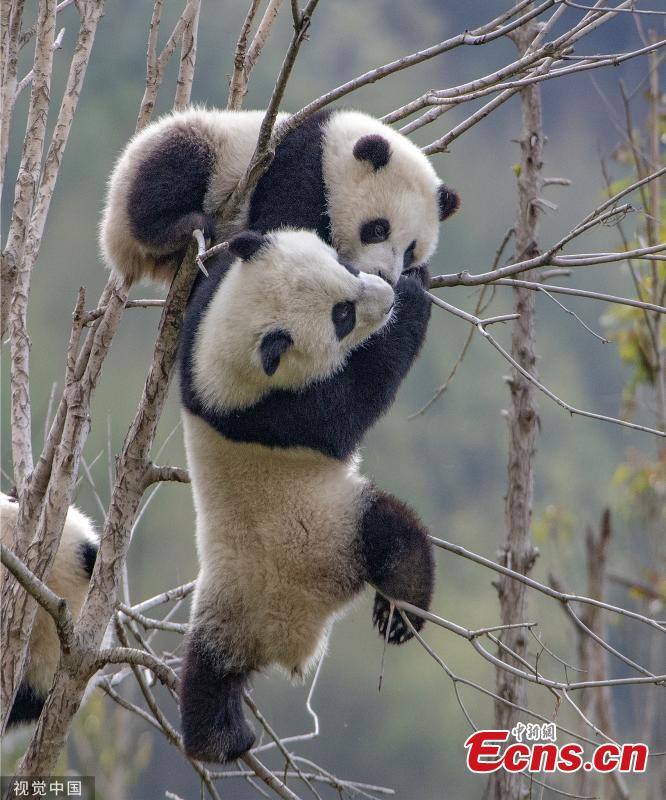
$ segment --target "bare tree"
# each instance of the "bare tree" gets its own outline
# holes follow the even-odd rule
[[[531,524],[534,478],[534,462],[539,421],[535,387],[522,373],[515,369],[509,381],[511,404],[508,417],[509,432],[508,481],[505,510],[506,539],[500,562],[524,574],[529,574],[537,554],[531,538]],[[543,157],[544,137],[539,83],[522,88],[520,93],[522,128],[520,136],[521,159],[518,174],[518,192],[519,208],[515,231],[516,260],[535,258],[538,254],[538,220],[540,212],[538,202],[543,186]],[[535,376],[537,359],[536,352],[535,296],[527,287],[514,287],[516,319],[512,331],[512,356],[524,371]],[[528,619],[527,588],[505,576],[499,582],[498,589],[502,624],[509,626]],[[507,629],[500,635],[508,650],[497,653],[501,659],[518,667],[527,654],[528,633],[520,626]],[[515,705],[525,706],[527,701],[527,685],[499,667],[497,673],[497,694]],[[534,23],[520,28],[511,35],[523,58],[544,37],[545,29],[539,31]],[[496,775],[496,798],[520,797],[521,775],[499,771]],[[495,717],[499,728],[511,730],[519,717],[518,710],[497,700]],[[539,281],[539,276],[529,272],[526,278]]]
[[[573,47],[611,20],[622,16],[629,23],[661,11],[626,0],[599,0],[589,5],[561,0],[520,0],[483,25],[375,68],[314,99],[276,127],[277,113],[318,5],[251,0],[237,40],[227,108],[239,109],[278,13],[291,14],[292,29],[249,168],[218,215],[230,219],[269,165],[281,137],[315,112],[361,88],[456,49],[475,48],[509,37],[517,47],[518,57],[491,74],[478,76],[460,85],[427,90],[382,118],[407,135],[442,121],[449,110],[484,97],[491,98],[448,131],[441,131],[423,150],[427,155],[441,152],[507,102],[520,103],[521,120],[516,223],[484,270],[472,273],[464,269],[434,278],[432,289],[457,286],[481,287],[475,313],[468,313],[432,293],[433,304],[471,325],[466,343],[448,379],[431,403],[445,392],[476,331],[511,366],[506,536],[498,562],[436,537],[435,546],[497,574],[501,623],[476,630],[390,598],[397,613],[412,612],[462,639],[497,672],[494,690],[456,674],[420,633],[414,635],[449,677],[470,726],[475,728],[458,692],[465,685],[494,702],[497,727],[510,729],[519,718],[548,721],[567,705],[576,723],[563,731],[590,746],[615,737],[605,701],[612,686],[662,687],[666,671],[643,665],[610,645],[603,620],[611,615],[656,637],[666,634],[666,625],[647,609],[636,611],[604,600],[606,533],[588,539],[589,583],[584,596],[528,577],[537,554],[530,535],[538,419],[538,392],[573,415],[631,429],[635,434],[656,437],[659,458],[663,459],[666,436],[666,371],[663,330],[666,294],[666,242],[660,241],[661,181],[665,173],[658,134],[659,102],[658,70],[666,40],[650,35],[639,49],[620,53],[573,55]],[[48,147],[53,61],[62,43],[56,18],[72,1],[40,0],[35,24],[25,25],[23,0],[7,0],[0,13],[2,132],[0,139],[0,175],[5,179],[10,126],[19,92],[31,88],[9,227],[2,251],[2,336],[9,335],[13,478],[19,495],[19,517],[11,548],[3,547],[1,708],[3,731],[26,666],[27,646],[38,603],[54,618],[62,645],[60,665],[39,722],[16,772],[20,777],[52,773],[90,679],[115,702],[160,733],[183,754],[182,742],[146,675],[147,670],[165,689],[167,702],[177,703],[179,659],[152,642],[160,631],[185,632],[170,616],[194,588],[190,582],[134,605],[120,600],[127,552],[146,491],[165,481],[189,481],[184,468],[156,464],[152,451],[174,366],[178,331],[197,267],[214,253],[195,237],[165,300],[128,299],[130,286],[111,278],[90,311],[83,288],[76,295],[63,387],[41,453],[33,454],[30,359],[27,312],[44,229],[104,5],[103,0],[75,0],[80,29],[72,54],[67,82]],[[538,216],[553,205],[542,195],[548,186],[567,182],[543,176],[544,131],[540,95],[542,82],[620,64],[635,58],[648,58],[652,123],[648,154],[637,153],[635,181],[618,189],[555,242],[545,247],[538,242]],[[151,365],[119,455],[90,591],[77,621],[46,583],[80,471],[89,472],[82,455],[91,424],[91,403],[102,368],[126,308],[162,307]],[[654,349],[650,351],[656,409],[653,426],[576,407],[543,383],[536,372],[535,299],[541,292],[572,314],[554,295],[573,296],[635,310],[642,315]],[[314,729],[298,736],[280,737],[249,695],[245,701],[267,737],[235,768],[217,772],[190,760],[209,797],[219,798],[218,783],[237,778],[262,783],[281,798],[297,798],[290,780],[318,798],[318,783],[347,794],[376,798],[390,789],[342,779],[295,752],[296,745],[320,734],[313,703],[317,672],[306,704]],[[155,0],[148,35],[145,89],[137,117],[137,131],[149,122],[171,58],[181,47],[173,107],[181,109],[189,103],[195,67],[200,0],[183,0],[181,14],[160,52],[158,45],[164,0]],[[594,651],[613,655],[625,672],[611,679],[602,664],[581,680],[570,680],[570,665],[550,651],[529,620],[528,596],[532,591],[562,606],[576,625],[582,663],[590,663]],[[641,195],[646,222],[646,237],[615,252],[564,252],[583,234],[601,224],[615,224],[637,210],[631,199]],[[621,297],[604,291],[602,268],[598,291],[545,283],[555,277],[570,278],[580,268],[621,262],[631,265],[637,286],[636,297]],[[499,774],[492,789],[497,800],[528,796],[532,785],[523,775]],[[515,312],[484,317],[491,295],[504,285],[513,289]],[[550,717],[529,706],[528,687],[545,693],[554,706]],[[488,328],[512,321],[512,351],[507,351]],[[19,79],[18,53],[34,42],[33,67]],[[285,766],[278,774],[258,759],[266,751],[280,752]],[[122,693],[122,685],[132,677],[145,702],[141,707]],[[564,669],[564,676],[550,674],[538,661],[545,651]],[[103,637],[112,620],[119,646],[104,648]],[[504,251],[513,237],[514,257],[501,266]],[[613,788],[623,798],[627,790],[618,779]],[[172,608],[163,618],[154,616],[164,605]]]

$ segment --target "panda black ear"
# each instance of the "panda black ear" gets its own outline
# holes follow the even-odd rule
[[[353,151],[355,158],[360,161],[368,161],[376,171],[387,165],[389,162],[391,154],[389,142],[385,138],[380,135],[367,135],[360,138],[355,144]]]
[[[441,184],[438,189],[439,218],[441,222],[454,214],[460,206],[460,198],[456,192],[445,185]]]
[[[244,261],[251,259],[266,242],[266,237],[254,231],[244,231],[232,237],[229,241],[229,252]]]
[[[278,368],[282,354],[293,344],[293,340],[291,336],[287,331],[278,329],[278,330],[271,331],[263,336],[260,346],[260,351],[263,369],[268,376],[272,376]]]

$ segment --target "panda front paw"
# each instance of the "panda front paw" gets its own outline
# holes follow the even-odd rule
[[[215,234],[215,218],[211,215],[200,212],[188,212],[176,220],[170,225],[164,245],[163,249],[171,251],[179,251],[188,247],[194,230],[201,230],[207,244],[214,240]]]
[[[421,285],[424,290],[429,290],[431,282],[431,277],[428,265],[426,263],[418,266],[410,268],[403,273],[404,276],[414,279]]]
[[[376,592],[373,611],[373,624],[378,630],[381,636],[391,644],[400,645],[412,638],[414,634],[404,620],[399,610],[394,607],[392,616],[390,602],[382,595]],[[420,631],[424,621],[420,618],[407,614],[409,620],[416,631]],[[387,627],[390,619],[388,638],[386,636]]]

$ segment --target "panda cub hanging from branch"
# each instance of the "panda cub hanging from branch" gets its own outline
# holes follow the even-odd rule
[[[373,621],[393,644],[411,637],[399,614],[391,615],[388,597],[429,609],[433,583],[433,557],[426,531],[410,508],[372,485],[358,473],[358,447],[365,432],[387,410],[424,340],[430,313],[427,262],[436,248],[439,223],[457,210],[459,198],[440,181],[426,157],[409,140],[366,114],[340,110],[319,112],[286,135],[276,149],[274,159],[235,218],[221,222],[218,214],[245,172],[255,148],[264,112],[228,112],[193,109],[167,116],[133,137],[112,173],[101,230],[101,244],[109,267],[129,282],[148,277],[170,282],[196,228],[218,243],[249,227],[230,241],[230,251],[207,263],[211,277],[198,276],[188,306],[181,342],[181,384],[185,437],[195,502],[200,569],[182,678],[181,703],[184,742],[188,755],[206,761],[232,761],[251,747],[255,737],[242,712],[242,694],[252,672],[276,663],[299,679],[323,652],[332,621],[368,581],[377,588]],[[418,630],[423,620],[409,618]]]
[[[431,303],[422,285],[428,270],[417,269],[399,279],[394,289],[378,276],[365,274],[338,260],[336,252],[311,232],[283,230],[265,235],[247,231],[229,240],[229,252],[209,263],[210,277],[198,276],[188,305],[181,341],[181,384],[185,440],[196,511],[196,536],[200,567],[182,676],[181,707],[184,744],[189,756],[205,761],[231,761],[251,748],[255,737],[242,711],[242,695],[251,673],[275,663],[300,680],[323,653],[332,622],[368,582],[377,588],[373,621],[392,643],[404,642],[412,636],[398,612],[391,617],[387,596],[429,609],[433,585],[433,555],[427,532],[412,510],[359,475],[358,447],[364,433],[389,406],[425,339]],[[423,619],[412,617],[412,624],[419,630]]]
[[[460,204],[457,194],[442,183],[425,155],[406,137],[365,113],[340,109],[319,111],[287,134],[278,144],[273,160],[236,217],[220,225],[217,215],[243,176],[254,152],[264,111],[224,111],[195,108],[165,116],[138,133],[125,148],[112,173],[99,238],[107,264],[128,280],[150,278],[169,283],[187,248],[193,229],[202,229],[207,239],[221,242],[245,228],[263,233],[285,227],[313,230],[341,256],[366,273],[380,274],[394,286],[403,270],[429,261],[437,246],[439,223],[453,214]],[[276,125],[288,120],[288,114],[279,114]]]

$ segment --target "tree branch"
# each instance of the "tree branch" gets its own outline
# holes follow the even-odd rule
[[[178,678],[175,672],[158,659],[145,651],[127,646],[121,646],[100,650],[97,656],[97,669],[101,669],[108,664],[127,664],[134,667],[142,667],[148,669],[166,686],[174,690],[178,688]]]
[[[171,287],[161,319],[153,358],[137,413],[117,462],[117,474],[98,555],[101,566],[96,569],[78,623],[82,637],[99,647],[106,625],[113,611],[130,537],[131,524],[139,505],[149,453],[166,396],[175,360],[178,329],[196,271],[193,265],[194,248],[191,248]],[[67,675],[58,672],[49,700],[61,710],[58,714],[42,715],[30,745],[19,766],[19,774],[24,776],[47,774],[52,770],[65,738],[70,721],[80,701],[80,694]]]
[[[246,171],[224,206],[223,211],[226,218],[233,218],[242,205],[243,200],[272,162],[275,147],[286,131],[281,127],[272,137],[275,120],[290,76],[299,51],[310,25],[312,16],[318,4],[318,0],[309,0],[300,16],[300,23],[296,26],[288,49],[282,64],[265,114],[263,118],[254,152]]]
[[[433,545],[467,559],[482,566],[504,575],[564,604],[571,602],[594,606],[643,623],[657,630],[662,633],[666,633],[666,624],[640,613],[590,597],[559,591],[552,587],[541,583],[523,574],[473,552],[461,546],[430,535],[429,539]]]
[[[247,90],[248,73],[246,69],[246,62],[247,42],[255,15],[261,0],[252,0],[240,32],[234,56],[234,70],[231,78],[227,106],[227,110],[239,110]]]
[[[51,616],[55,624],[63,649],[70,650],[74,643],[74,628],[72,618],[65,600],[54,593],[36,576],[4,544],[0,544],[1,562],[14,576],[28,594],[37,601],[42,608]]]
[[[29,223],[37,195],[50,101],[50,85],[52,68],[56,6],[55,0],[41,0],[39,7],[37,36],[28,119],[15,191],[8,238],[2,255],[3,295],[10,295],[9,320],[11,343],[11,368],[10,372],[12,457],[15,483],[20,493],[25,486],[33,469],[29,375],[29,338],[27,330],[27,313],[33,261],[24,257]],[[6,325],[4,320],[0,326],[3,339]]]
[[[382,121],[392,123],[429,106],[433,107],[417,119],[398,129],[404,135],[408,135],[434,121],[453,107],[495,93],[524,87],[581,72],[612,66],[616,67],[626,61],[658,50],[666,45],[666,39],[654,43],[627,53],[592,56],[586,57],[583,62],[570,66],[544,71],[537,68],[531,71],[524,77],[509,81],[502,80],[502,75],[514,74],[506,67],[491,74],[464,85],[429,92],[383,117]],[[445,147],[458,137],[451,138],[447,135]],[[543,58],[545,50],[541,50],[539,57]],[[567,58],[564,51],[560,58]],[[533,57],[532,61],[540,60]]]
[[[198,26],[200,14],[201,0],[189,0],[183,15],[185,21],[181,37],[181,53],[173,106],[174,110],[182,111],[188,106],[190,102],[196,59]]]
[[[267,7],[256,31],[246,55],[245,62],[245,67],[246,79],[248,78],[258,59],[269,36],[283,0],[269,0]]]
[[[508,279],[499,279],[490,285],[498,285],[518,287],[529,289],[536,291],[547,291],[549,293],[561,294],[586,298],[622,305],[650,310],[660,314],[666,314],[666,307],[636,300],[604,293],[585,290],[572,287],[557,286],[549,284],[545,287],[542,283],[522,280]]]
[[[187,470],[180,467],[162,465],[162,466],[151,464],[147,469],[144,478],[144,489],[155,483],[167,481],[186,483],[190,483],[191,479]]]
[[[555,258],[555,254],[571,241],[598,224],[616,219],[618,215],[634,209],[631,205],[616,206],[617,201],[644,185],[666,174],[665,166],[619,191],[591,212],[564,236],[542,254],[531,258],[521,260],[510,265],[479,274],[471,274],[465,270],[452,274],[446,274],[434,277],[431,284],[432,288],[463,285],[471,286],[494,282],[498,279],[543,266],[551,265],[569,267],[573,265],[565,257]],[[665,244],[658,244],[655,249],[649,248],[641,248],[644,255],[663,251]],[[610,260],[621,260],[634,256],[635,252],[620,254],[610,254]],[[593,263],[605,263],[599,256]],[[592,263],[587,259],[586,264]]]
[[[179,42],[182,41],[181,57],[174,103],[174,108],[181,109],[189,102],[196,55],[196,39],[201,0],[187,0],[183,11],[159,56],[157,54],[157,41],[164,0],[155,0],[151,20],[148,40],[146,70],[146,85],[136,124],[136,131],[140,130],[150,122],[157,96],[168,64]]]
[[[498,19],[494,20],[470,32],[466,31],[431,47],[401,58],[369,71],[337,87],[307,105],[282,124],[279,137],[296,127],[307,118],[331,103],[362,87],[373,83],[397,72],[413,66],[462,46],[476,46],[488,43],[504,36],[542,14],[554,5],[555,0],[545,0],[541,4],[509,23],[498,26]],[[520,2],[514,8],[524,8],[528,3]]]

